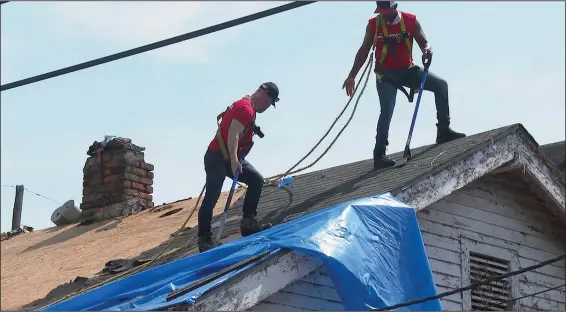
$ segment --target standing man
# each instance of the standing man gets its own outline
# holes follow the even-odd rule
[[[377,7],[374,13],[380,13],[377,17],[369,19],[366,29],[363,42],[356,55],[353,66],[343,85],[348,96],[352,97],[355,84],[355,78],[365,61],[374,43],[375,45],[375,59],[376,85],[380,103],[380,114],[377,126],[376,142],[373,153],[374,159],[374,169],[380,169],[393,166],[396,162],[386,156],[385,152],[388,145],[389,128],[396,102],[397,89],[401,90],[408,96],[403,86],[418,90],[423,71],[413,63],[412,54],[413,37],[416,40],[425,58],[429,58],[432,54],[431,49],[423,30],[415,15],[398,11],[396,1],[376,1]],[[448,86],[445,80],[429,72],[423,89],[434,92],[437,114],[437,143],[442,143],[467,136],[465,134],[456,132],[450,129]]]
[[[227,176],[233,179],[234,174],[238,171],[240,172],[238,180],[248,185],[243,207],[243,218],[240,225],[241,235],[246,236],[271,227],[271,223],[259,225],[256,219],[257,209],[263,186],[264,178],[250,163],[243,159],[249,152],[253,144],[253,135],[256,130],[255,121],[256,113],[262,113],[277,102],[279,93],[278,87],[273,82],[265,82],[250,96],[246,96],[230,105],[226,111],[217,117],[222,119],[215,137],[210,143],[204,157],[204,162],[206,174],[206,190],[198,216],[198,243],[199,251],[203,252],[214,247],[211,230],[211,222],[214,208],[220,195],[224,181]],[[238,159],[242,159],[241,164]]]

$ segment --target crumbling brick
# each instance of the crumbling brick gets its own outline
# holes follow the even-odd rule
[[[112,149],[107,149],[100,153],[100,162],[97,156],[88,156],[83,169],[83,201],[80,206],[85,212],[97,210],[93,214],[99,219],[128,215],[154,206],[152,193],[153,188],[154,166],[144,161],[144,154],[140,148],[128,142],[123,148],[117,148],[115,144]]]

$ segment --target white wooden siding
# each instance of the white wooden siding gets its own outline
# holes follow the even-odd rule
[[[499,176],[484,177],[422,210],[418,215],[419,224],[438,293],[469,285],[466,267],[466,253],[469,249],[511,261],[511,269],[516,270],[558,256],[564,252],[564,246],[558,242],[566,242],[566,230],[564,224],[550,213],[543,203],[533,195],[519,179],[505,179]],[[345,310],[329,277],[322,267],[264,300],[249,310],[285,311],[292,310]],[[564,283],[565,270],[563,261],[518,276],[512,279],[511,297],[516,297],[540,291],[547,287],[557,286]],[[565,290],[561,289],[520,300],[512,307],[516,310],[565,310]],[[455,294],[441,299],[443,310],[461,311],[469,309],[469,293]]]
[[[468,248],[473,248],[475,252],[484,253],[512,261],[512,270],[516,270],[563,254],[566,235],[564,224],[548,211],[542,202],[533,195],[522,183],[498,176],[484,177],[435,203],[418,213],[419,224],[439,294],[446,290],[468,285],[468,275],[462,263]],[[519,275],[512,282],[511,297],[517,297],[541,291],[545,288],[564,284],[564,261]],[[565,310],[565,289],[560,289],[520,300],[512,307],[516,310],[529,310],[533,309],[552,310]],[[444,310],[470,310],[469,301],[462,306],[462,301],[467,299],[464,293],[457,296],[455,295],[441,301]]]
[[[278,292],[265,299],[259,304],[249,309],[249,311],[278,311],[301,310],[325,310],[340,311],[345,309],[335,289],[332,281],[326,272],[323,265],[316,270]]]

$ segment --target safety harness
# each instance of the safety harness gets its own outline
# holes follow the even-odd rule
[[[376,18],[376,25],[373,43],[374,51],[377,44],[379,26],[381,25],[383,36],[384,44],[383,44],[379,58],[376,58],[376,69],[382,66],[389,49],[389,45],[390,43],[394,58],[397,58],[397,54],[394,45],[399,43],[403,38],[409,51],[412,55],[412,41],[406,28],[402,14],[399,14],[400,18],[400,24],[401,32],[400,37],[394,38],[390,38],[388,32],[385,20],[379,14]],[[418,89],[411,88],[409,94],[405,88],[392,79],[389,79],[376,71],[376,77],[380,83],[385,80],[392,84],[406,95],[410,103],[412,103],[414,98],[415,93]]]
[[[230,153],[228,152],[228,148],[222,137],[221,132],[220,124],[222,119],[226,113],[230,109],[230,105],[224,112],[220,113],[217,117],[217,125],[218,127],[216,133],[216,137],[219,143],[220,149],[224,157],[225,161],[230,162]],[[239,156],[243,157],[250,151],[254,143],[252,139],[248,142],[238,142],[238,148],[242,154]],[[255,124],[256,114],[254,110],[254,114],[252,122],[247,125],[244,129],[242,137],[245,137],[251,131],[257,128]],[[263,135],[259,136],[263,138]],[[244,150],[245,148],[248,148],[244,151]]]

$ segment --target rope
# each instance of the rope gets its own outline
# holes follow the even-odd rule
[[[0,91],[3,91],[63,75],[103,64],[142,53],[202,36],[250,22],[287,11],[311,4],[317,1],[297,1],[235,19],[174,37],[166,39],[142,46],[103,57],[56,70],[42,74],[1,85]]]
[[[465,287],[459,288],[436,295],[427,297],[420,299],[381,308],[377,309],[371,309],[371,311],[381,311],[392,310],[417,304],[427,302],[433,300],[439,299],[455,294],[459,293],[490,283],[494,281],[498,281],[503,279],[537,269],[544,266],[566,259],[566,254],[540,263],[532,266],[526,267],[522,269],[510,272],[492,277],[469,285]]]
[[[350,123],[353,118],[361,97],[367,85],[371,72],[371,68],[373,64],[373,50],[366,66],[354,90],[354,95],[359,87],[361,80],[366,76],[362,89],[355,102],[354,107],[350,116],[346,123],[323,153],[314,161],[310,164],[302,168],[292,171],[296,167],[313,152],[328,135],[337,122],[351,103],[354,96],[350,97],[347,103],[325,134],[309,152],[283,175],[292,174],[303,171],[311,167],[324,157]],[[117,279],[130,276],[148,266],[158,260],[173,254],[181,248],[174,249],[166,253],[165,252],[172,243],[184,229],[186,225],[196,210],[206,188],[206,183],[199,195],[196,203],[188,218],[184,222],[175,235],[155,258],[148,262],[123,272],[103,281],[85,288],[63,297],[55,301],[36,310],[38,311],[54,305],[75,296],[86,292],[104,285]],[[187,244],[188,245],[197,237],[193,236]],[[277,175],[264,180],[272,179],[281,175]],[[302,2],[307,4],[310,2]]]
[[[196,210],[206,188],[206,183],[202,189],[199,195],[196,203],[188,218],[184,222],[174,236],[170,239],[168,243],[156,257],[150,261],[139,266],[132,268],[103,281],[65,296],[55,301],[36,310],[38,311],[54,305],[75,296],[99,287],[118,279],[130,276],[147,267],[158,260],[173,254],[181,249],[179,248],[174,249],[166,253],[165,252],[172,243],[184,229],[186,225]],[[311,164],[303,168],[297,170],[292,173],[295,173],[304,170],[312,166],[322,158],[329,150],[341,134],[349,124],[353,117],[360,99],[367,85],[371,71],[369,71],[366,76],[362,90],[357,99],[353,110],[348,120],[334,139],[324,152]],[[286,175],[316,149],[320,143],[329,133],[332,128],[350,104],[353,97],[352,95],[345,107],[333,123],[330,128],[323,137],[307,155],[302,159],[285,174]],[[363,72],[354,91],[355,94],[364,75],[369,67],[371,68],[373,57],[371,56]],[[193,236],[187,245],[191,243],[195,238],[197,236]]]
[[[291,174],[296,174],[312,167],[323,157],[324,157],[340,136],[352,120],[361,97],[364,92],[371,73],[371,68],[373,64],[373,52],[372,50],[370,57],[354,90],[354,94],[356,93],[360,85],[360,83],[367,71],[367,74],[361,91],[357,98],[351,114],[345,125],[341,129],[334,139],[322,154],[309,165],[293,171],[298,165],[314,152],[314,151],[329,134],[337,122],[351,103],[353,95],[348,101],[344,108],[336,118],[323,136],[306,155],[302,158],[294,165],[284,173],[265,178],[265,184],[270,184],[275,182],[279,178]]]

